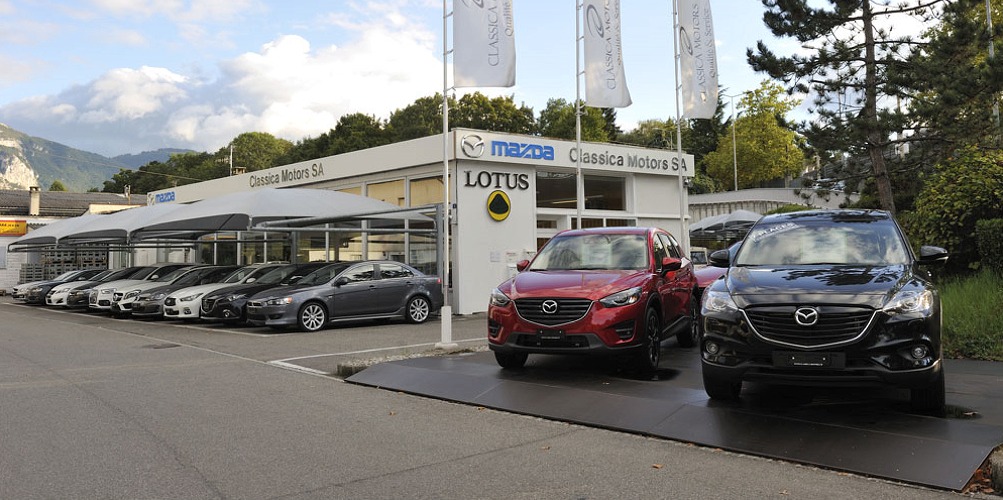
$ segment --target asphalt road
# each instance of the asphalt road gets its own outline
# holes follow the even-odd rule
[[[349,384],[329,375],[339,364],[391,355],[417,355],[432,350],[441,337],[437,320],[418,327],[396,323],[352,325],[310,334],[275,334],[259,329],[228,329],[168,322],[140,322],[12,304],[0,298],[0,499],[110,499],[517,498],[594,499],[619,498],[867,498],[900,499],[961,498],[966,496],[662,440],[507,413]],[[483,317],[457,318],[452,339],[467,349],[483,346]]]

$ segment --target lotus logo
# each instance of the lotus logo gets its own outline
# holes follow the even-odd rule
[[[477,135],[466,135],[461,138],[461,144],[460,144],[462,152],[468,157],[473,158],[478,158],[482,156],[485,150],[485,144],[482,138]]]
[[[548,314],[553,314],[557,313],[558,309],[558,305],[557,301],[548,299],[544,301],[541,305],[541,309],[543,313]]]
[[[815,325],[818,321],[819,317],[819,313],[816,309],[808,307],[804,307],[796,310],[794,314],[794,318],[797,324],[803,326],[807,327]]]

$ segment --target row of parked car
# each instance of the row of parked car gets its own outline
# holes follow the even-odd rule
[[[280,328],[296,327],[304,331],[317,331],[337,321],[367,319],[400,318],[413,323],[423,323],[443,305],[441,281],[400,262],[376,260],[352,262],[272,263],[253,264],[244,267],[171,263],[103,270],[87,269],[72,271],[50,280],[20,284],[14,287],[12,298],[31,304],[108,313],[114,316],[153,319],[198,320]]]

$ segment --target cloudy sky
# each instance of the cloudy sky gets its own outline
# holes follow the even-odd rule
[[[359,112],[385,119],[395,110],[442,90],[442,0],[0,0],[0,122],[28,134],[108,156],[172,147],[214,152],[242,132],[261,131],[294,141],[319,135],[334,127],[342,114]],[[575,2],[571,0],[514,0],[518,83],[509,89],[483,89],[490,95],[510,95],[540,113],[549,98],[575,99]],[[623,55],[633,106],[618,110],[619,126],[628,131],[641,119],[675,117],[671,6],[669,0],[626,0],[622,2]],[[711,0],[717,41],[720,83],[730,94],[754,89],[765,76],[752,73],[745,61],[745,50],[764,38],[782,54],[790,51],[789,43],[772,40],[761,22],[762,6],[758,0]]]

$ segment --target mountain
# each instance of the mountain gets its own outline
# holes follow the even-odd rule
[[[137,169],[154,161],[162,163],[166,162],[172,154],[187,153],[193,152],[192,150],[169,148],[163,148],[153,151],[147,151],[137,154],[126,154],[113,157],[112,159],[116,161],[124,164],[133,169]]]
[[[110,179],[122,169],[136,169],[152,161],[166,162],[171,154],[188,151],[179,149],[163,149],[132,155],[123,155],[112,158],[76,149],[48,140],[30,136],[0,123],[0,189],[26,189],[36,185],[45,191],[57,179],[71,192],[85,192],[93,188],[102,189],[105,181]]]

